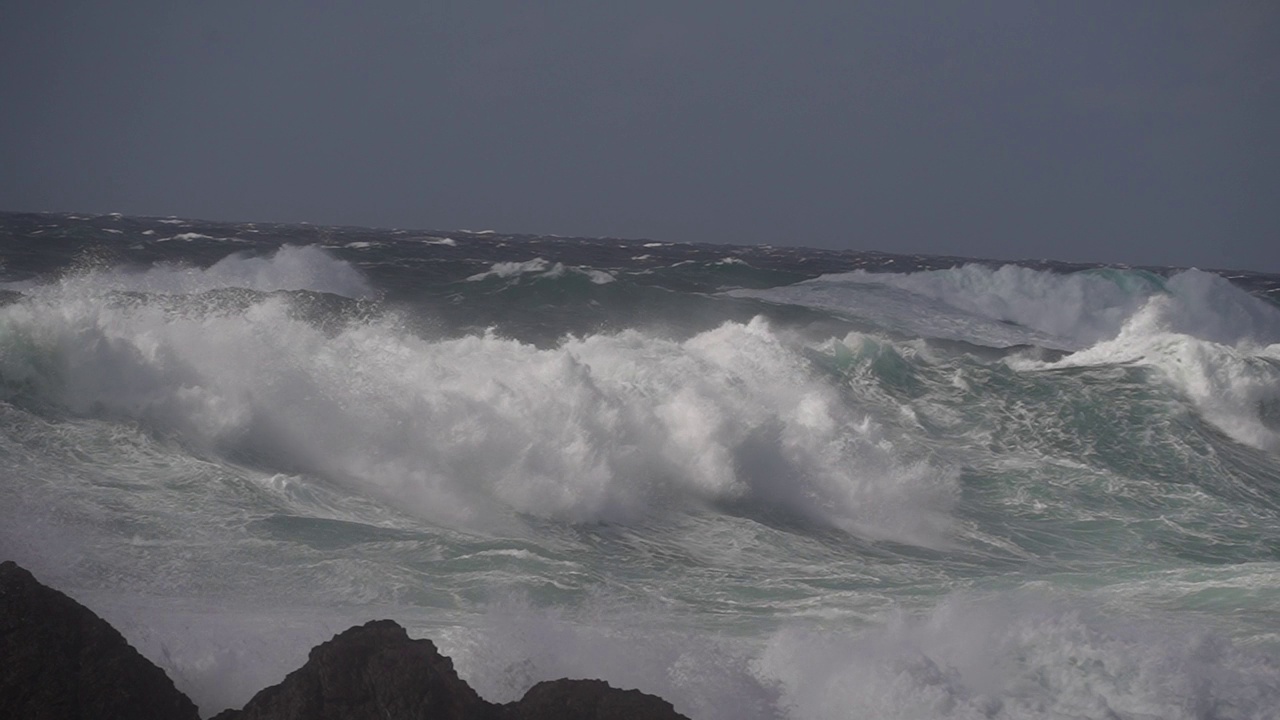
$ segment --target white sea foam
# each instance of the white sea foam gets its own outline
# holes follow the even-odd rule
[[[589,268],[566,266],[559,262],[552,264],[541,257],[526,262],[501,262],[493,264],[490,270],[470,276],[466,280],[474,282],[486,280],[491,277],[508,278],[529,274],[544,278],[559,278],[570,272],[586,276],[593,284],[605,284],[614,282],[616,278],[608,272]]]
[[[281,290],[307,290],[337,294],[353,298],[366,298],[374,295],[370,285],[354,267],[334,258],[316,246],[285,246],[268,256],[230,255],[207,268],[179,265],[158,265],[139,270],[124,268],[97,268],[68,275],[51,284],[40,285],[30,281],[0,285],[30,293],[54,303],[98,298],[103,293],[128,291],[135,292],[177,294],[194,293],[223,288],[240,288],[265,292]]]
[[[90,292],[92,276],[0,310],[0,330],[24,350],[0,358],[5,379],[25,384],[77,414],[129,418],[213,452],[311,472],[389,501],[437,522],[471,528],[504,526],[511,511],[573,522],[634,522],[654,513],[712,503],[785,513],[809,522],[870,536],[931,545],[944,543],[956,488],[954,471],[899,459],[892,440],[869,418],[847,407],[836,388],[813,374],[802,352],[763,322],[729,323],[680,343],[632,331],[570,339],[549,350],[492,335],[433,341],[414,337],[392,320],[352,325],[334,336],[294,318],[286,298],[270,297],[236,313],[175,314],[155,306],[103,303]],[[270,259],[231,258],[206,270],[159,271],[131,276],[113,275],[103,283],[117,289],[127,280],[149,289],[206,288],[226,283],[269,289],[305,275],[304,288],[358,291],[348,267],[314,250],[286,248]]]
[[[587,276],[593,284],[607,284],[615,282],[616,278],[611,273],[604,271],[593,269],[585,268],[577,270]]]
[[[791,627],[776,634],[754,666],[761,676],[779,682],[789,717],[819,720],[851,718],[1152,718],[1187,720],[1214,717],[1260,720],[1273,717],[1280,704],[1280,671],[1269,654],[1240,648],[1212,630],[1149,617],[1140,620],[1101,616],[1085,603],[1043,597],[1035,592],[984,598],[952,596],[922,617],[905,615],[862,631],[833,632]]]
[[[1280,702],[1280,670],[1269,652],[1240,647],[1205,623],[1165,616],[1138,619],[1103,615],[1087,597],[1055,597],[1031,589],[990,596],[952,594],[924,613],[897,613],[860,627],[829,623],[820,626],[792,624],[752,641],[686,631],[657,608],[628,608],[605,602],[590,603],[573,613],[509,601],[493,605],[478,628],[450,632],[441,644],[455,659],[459,672],[485,696],[497,701],[514,700],[536,681],[558,677],[588,676],[662,695],[688,716],[710,720],[785,718],[796,720],[842,720],[849,717],[966,719],[1153,718],[1187,720],[1211,717],[1268,720]]]
[[[544,273],[551,267],[550,263],[541,257],[529,261],[519,262],[504,262],[494,263],[488,271],[467,277],[468,281],[480,281],[491,277],[506,278],[512,277],[527,273]]]

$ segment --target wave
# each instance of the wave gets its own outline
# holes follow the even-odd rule
[[[351,265],[335,258],[317,246],[283,246],[271,255],[255,256],[243,253],[232,254],[205,268],[173,264],[161,264],[140,269],[125,267],[87,267],[59,278],[56,282],[26,281],[0,284],[7,289],[56,298],[91,297],[113,292],[172,294],[190,294],[226,288],[236,288],[264,292],[287,290],[305,290],[341,295],[352,298],[371,298],[376,294],[365,278]]]
[[[570,338],[545,349],[489,334],[442,340],[420,339],[393,315],[325,329],[300,318],[291,296],[273,295],[222,307],[196,296],[177,312],[171,302],[104,303],[94,288],[203,289],[235,281],[269,289],[301,275],[310,289],[360,290],[348,267],[313,251],[284,249],[269,259],[236,258],[208,268],[82,275],[0,309],[0,374],[7,399],[39,408],[49,404],[75,416],[129,420],[205,453],[279,472],[304,472],[369,493],[439,523],[481,530],[507,526],[515,513],[577,523],[640,522],[656,513],[707,507],[786,516],[859,534],[922,544],[944,543],[956,489],[954,471],[907,460],[877,424],[845,403],[838,389],[813,370],[801,349],[762,321],[726,324],[681,342],[632,331]],[[297,273],[299,265],[324,273]]]
[[[1177,273],[1153,292],[1141,275],[1110,272],[1109,277],[1118,277],[1116,287],[1136,288],[1131,297],[1141,303],[1110,303],[1105,306],[1112,309],[1126,307],[1125,313],[1103,314],[1103,323],[1087,318],[1093,333],[1102,338],[1057,361],[1044,362],[1028,358],[1010,357],[1008,363],[1017,369],[1040,369],[1135,364],[1153,368],[1161,380],[1170,384],[1193,403],[1203,417],[1237,442],[1272,453],[1280,453],[1280,308],[1247,293],[1216,274],[1192,270]]]
[[[609,284],[617,279],[611,274],[601,270],[582,267],[568,267],[558,262],[553,264],[541,258],[523,262],[495,262],[488,271],[472,275],[466,278],[467,281],[478,282],[492,277],[501,279],[516,278],[523,275],[532,275],[538,278],[558,278],[570,273],[586,276],[593,284]]]
[[[1114,337],[1156,297],[1173,300],[1163,310],[1162,321],[1174,331],[1221,343],[1280,342],[1280,309],[1237,288],[1221,276],[1196,270],[1183,271],[1167,279],[1149,272],[1103,268],[1064,274],[1011,265],[994,268],[972,263],[958,268],[910,273],[871,273],[864,271],[828,275],[787,287],[734,293],[844,312],[882,323],[887,328],[928,337],[1003,345],[1035,344],[1077,351]]]
[[[1045,334],[1077,346],[1086,346],[1115,333],[1126,318],[1141,307],[1146,298],[1162,289],[1164,284],[1158,276],[1140,272],[1086,271],[1063,275],[1012,265],[993,269],[981,265],[971,264],[959,268],[904,274],[873,274],[863,271],[820,278],[826,282],[872,283],[898,288],[922,297],[934,299],[978,317],[1016,325]]]
[[[1065,356],[1052,361],[1025,355],[1008,355],[1004,361],[1019,371],[1102,365],[1137,364],[1155,369],[1159,380],[1171,384],[1194,404],[1203,417],[1239,443],[1280,454],[1280,308],[1242,290],[1218,275],[1191,269],[1166,279],[1143,271],[1104,269],[1062,274],[1009,265],[994,269],[976,264],[960,268],[904,274],[853,272],[772,290],[735,293],[847,312],[878,322],[889,331],[925,337],[997,345],[1028,344],[1071,351]]]
[[[1160,379],[1170,384],[1191,401],[1204,418],[1239,443],[1280,455],[1280,345],[1275,342],[1280,336],[1272,327],[1280,328],[1280,311],[1248,305],[1219,304],[1215,310],[1188,304],[1175,297],[1153,297],[1113,338],[1051,363],[1012,360],[1012,364],[1023,369],[1051,369],[1105,365],[1137,364],[1153,368]]]

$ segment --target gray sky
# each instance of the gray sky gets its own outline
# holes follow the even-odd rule
[[[208,218],[637,237],[677,241],[789,244],[1014,258],[1031,257],[1280,270],[1280,2],[800,2],[363,2],[339,0],[70,2],[58,0],[0,0],[0,209],[90,211]]]

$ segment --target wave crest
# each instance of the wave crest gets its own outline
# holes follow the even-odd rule
[[[159,303],[102,303],[80,293],[28,299],[0,310],[0,377],[75,414],[130,419],[208,452],[282,472],[304,472],[337,481],[442,523],[480,529],[504,526],[512,511],[571,522],[638,522],[655,513],[710,505],[751,513],[778,514],[870,536],[931,545],[945,542],[956,486],[955,472],[897,459],[898,451],[874,422],[847,406],[837,388],[811,370],[803,353],[761,321],[729,323],[680,343],[633,331],[571,338],[547,350],[491,334],[435,341],[415,337],[393,318],[351,323],[336,332],[300,320],[288,296],[268,296],[235,311],[175,312]]]
[[[1218,275],[1190,269],[1166,279],[1148,272],[1105,268],[1068,273],[1049,272],[1010,264],[997,268],[972,264],[950,269],[909,273],[871,273],[864,271],[830,275],[790,286],[762,291],[740,291],[735,293],[848,313],[875,321],[890,329],[930,337],[998,345],[1032,344],[1076,351],[1117,337],[1155,298],[1171,298],[1161,317],[1168,329],[1203,339],[1226,343],[1252,342],[1264,344],[1280,341],[1280,309],[1248,294]]]
[[[161,263],[141,270],[124,267],[93,267],[70,274],[51,284],[11,283],[6,286],[23,292],[55,298],[88,297],[110,293],[127,292],[169,294],[189,294],[229,288],[268,292],[284,290],[305,290],[341,295],[351,298],[369,298],[375,296],[372,287],[355,267],[334,257],[318,246],[295,246],[285,245],[269,255],[256,256],[243,253],[232,254],[205,268]]]

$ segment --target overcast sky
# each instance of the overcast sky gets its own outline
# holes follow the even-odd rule
[[[904,252],[1233,267],[1280,271],[1280,2],[849,2],[557,2],[265,0],[91,2],[0,0],[0,209],[105,212],[226,219],[635,237],[675,241],[790,244]]]

